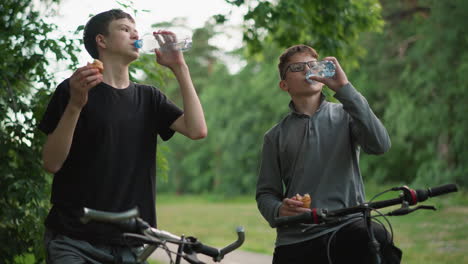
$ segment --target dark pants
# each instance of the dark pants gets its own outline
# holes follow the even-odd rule
[[[124,246],[95,245],[86,241],[73,239],[47,229],[44,236],[44,240],[46,251],[47,264],[97,264],[108,263],[137,264],[136,259],[132,248]]]
[[[351,263],[368,264],[374,264],[374,256],[369,247],[369,238],[364,219],[360,220],[342,228],[334,235],[330,233],[311,240],[295,244],[280,246],[275,249],[273,260],[273,264],[328,264],[329,262],[327,255],[327,247],[331,237],[330,250],[330,255],[333,264]],[[381,264],[396,264],[400,263],[402,254],[401,250],[393,245],[390,240],[390,236],[380,224],[373,222],[374,235],[380,244],[381,260]]]

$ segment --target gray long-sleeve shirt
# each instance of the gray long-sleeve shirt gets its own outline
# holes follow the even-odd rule
[[[359,152],[361,147],[368,154],[380,154],[385,152],[391,147],[390,139],[385,128],[369,107],[368,102],[350,83],[339,89],[335,96],[341,104],[333,103],[323,100],[318,110],[311,116],[296,112],[292,103],[290,105],[292,112],[265,134],[264,141],[261,166],[258,180],[256,196],[258,208],[265,219],[273,226],[273,219],[278,216],[279,208],[284,198],[289,198],[297,193],[302,194],[309,193],[312,199],[311,208],[327,208],[331,210],[357,205],[365,201],[364,187],[359,167]],[[290,225],[285,227],[277,227],[277,233],[276,246],[292,244],[308,240],[332,231],[337,228],[319,229],[304,233],[300,231],[304,226],[296,225]]]

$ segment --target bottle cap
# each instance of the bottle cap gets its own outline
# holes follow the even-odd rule
[[[137,39],[134,43],[134,46],[139,49],[141,49],[143,46],[143,42],[140,38],[138,41]]]

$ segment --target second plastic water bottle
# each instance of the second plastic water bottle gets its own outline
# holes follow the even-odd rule
[[[149,33],[144,35],[141,39],[135,41],[134,46],[140,50],[145,53],[152,53],[156,48],[163,52],[171,50],[179,50],[183,52],[189,50],[192,46],[192,40],[189,36],[175,42],[170,42],[160,43],[153,34]]]
[[[313,67],[308,71],[307,72],[305,76],[306,80],[310,83],[314,83],[314,80],[308,79],[312,76],[316,76],[329,78],[334,76],[335,72],[335,65],[334,63],[330,61],[325,60],[317,63],[317,65]]]

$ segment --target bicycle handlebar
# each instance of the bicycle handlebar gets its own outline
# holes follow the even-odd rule
[[[90,221],[108,222],[118,226],[127,233],[122,234],[126,237],[138,240],[143,243],[156,245],[161,244],[166,241],[172,243],[179,244],[179,246],[184,246],[184,252],[190,254],[194,252],[206,255],[212,257],[214,261],[218,262],[223,259],[225,255],[240,247],[245,242],[245,232],[244,228],[240,226],[236,228],[237,236],[237,240],[223,248],[220,249],[203,244],[194,237],[181,237],[173,234],[167,231],[157,229],[152,227],[139,217],[139,213],[138,208],[134,208],[127,211],[118,213],[101,211],[88,208],[83,208],[83,215],[80,219],[81,222],[86,224]],[[158,246],[148,246],[138,257],[138,261],[145,261]],[[191,263],[204,263],[197,260],[195,256],[189,256],[185,259]]]
[[[205,245],[200,242],[195,242],[195,243],[192,247],[192,248],[195,252],[203,254],[212,257],[215,261],[219,261],[227,254],[240,247],[243,243],[245,239],[245,232],[243,227],[240,226],[236,228],[236,230],[238,237],[236,241],[221,249],[219,249],[206,245]]]
[[[406,186],[393,188],[390,190],[402,190],[404,194],[397,198],[361,204],[356,206],[329,211],[326,209],[312,208],[312,212],[306,212],[298,215],[278,217],[274,220],[274,226],[276,227],[288,224],[307,223],[319,224],[328,221],[326,220],[339,221],[338,217],[343,217],[357,213],[361,213],[371,209],[379,209],[406,202],[410,205],[414,205],[418,203],[426,200],[429,198],[453,192],[457,192],[459,188],[454,184],[447,184],[439,186],[425,189],[426,190],[416,190],[410,189]],[[407,212],[394,213],[393,215],[400,215],[409,213],[413,211],[409,211]]]

